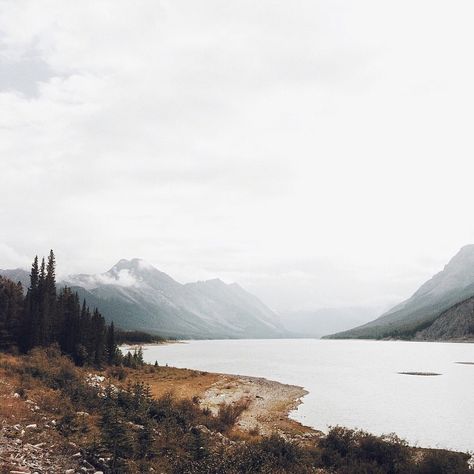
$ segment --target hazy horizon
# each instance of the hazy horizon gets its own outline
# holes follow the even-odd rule
[[[371,1],[227,2],[210,1],[140,2],[113,1],[80,2],[16,0],[0,2],[0,146],[2,170],[0,174],[0,268],[28,267],[34,255],[56,250],[59,274],[105,272],[121,258],[141,257],[180,282],[216,278],[239,283],[276,310],[364,306],[385,308],[410,296],[425,281],[440,270],[461,247],[474,241],[472,210],[473,107],[474,103],[472,51],[474,3],[467,1]]]

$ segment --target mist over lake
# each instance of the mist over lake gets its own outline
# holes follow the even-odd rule
[[[474,404],[471,397],[474,392],[474,365],[456,363],[474,361],[474,348],[473,344],[410,342],[389,342],[301,339],[280,340],[208,340],[144,347],[145,361],[207,371],[264,377],[284,383],[302,386],[309,391],[302,404],[291,416],[302,423],[324,431],[330,426],[339,425],[367,430],[376,434],[395,432],[413,445],[464,450],[474,450]],[[403,375],[398,372],[436,373],[440,376]]]

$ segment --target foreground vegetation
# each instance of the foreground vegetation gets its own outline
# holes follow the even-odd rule
[[[293,473],[320,472],[347,473],[451,473],[468,473],[468,455],[446,451],[413,449],[395,436],[378,437],[362,432],[335,427],[325,437],[303,441],[276,435],[265,437],[255,433],[236,433],[235,424],[239,416],[246,407],[245,403],[222,406],[215,415],[200,407],[198,399],[179,399],[169,393],[154,400],[148,386],[136,381],[153,372],[166,371],[166,367],[142,365],[134,369],[114,365],[101,371],[76,366],[70,358],[62,355],[59,348],[54,347],[38,348],[23,356],[0,355],[1,397],[13,400],[12,407],[0,409],[1,425],[36,423],[38,432],[54,442],[56,450],[66,453],[72,444],[79,447],[82,458],[91,466],[106,473],[140,473],[149,472],[184,473]],[[35,410],[20,410],[21,403],[38,406]]]

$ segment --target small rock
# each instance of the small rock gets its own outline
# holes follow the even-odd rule
[[[29,429],[35,429],[37,428],[37,424],[31,424],[29,425],[28,425],[24,428]]]
[[[94,469],[94,465],[93,467],[87,460],[83,460],[83,463],[85,467],[88,471]]]
[[[76,453],[72,455],[73,458],[77,458],[81,457],[81,453],[79,452]]]

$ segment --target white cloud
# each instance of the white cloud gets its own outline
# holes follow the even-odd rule
[[[123,287],[127,287],[138,286],[140,283],[135,275],[127,269],[122,269],[112,274],[108,272],[104,273],[87,275],[71,275],[64,278],[64,280],[68,286],[80,286],[86,289],[92,289],[96,288],[100,285],[113,285]]]
[[[390,300],[408,295],[460,247],[474,240],[474,228],[471,220],[473,93],[474,66],[470,59],[474,33],[470,24],[474,7],[470,1],[374,1],[223,2],[218,0],[166,2],[20,0],[0,2],[0,67],[8,68],[8,82],[0,82],[0,198],[2,202],[0,242],[15,253],[0,252],[0,266],[23,264],[23,256],[56,248],[62,272],[100,272],[125,255],[140,255],[182,280],[219,276],[250,286],[274,306],[301,306]]]

